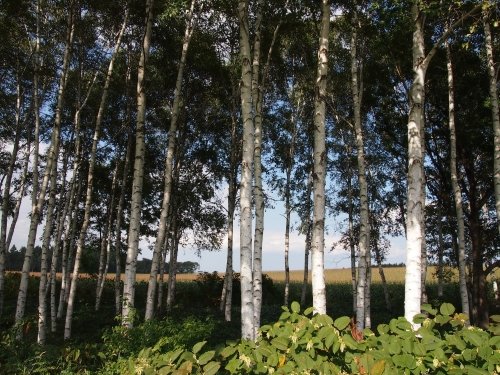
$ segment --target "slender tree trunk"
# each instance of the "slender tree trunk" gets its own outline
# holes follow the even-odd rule
[[[263,0],[257,0],[254,43],[253,48],[251,92],[252,98],[252,109],[254,117],[254,150],[253,154],[254,176],[254,185],[253,190],[255,206],[255,223],[252,278],[253,276],[253,327],[254,331],[253,338],[256,337],[257,331],[260,326],[260,321],[262,297],[262,249],[264,225],[264,202],[262,178],[262,166],[261,162],[262,144],[262,109],[263,87],[260,74],[261,34]]]
[[[236,172],[235,165],[237,156],[235,150],[237,145],[232,142],[231,151],[232,174],[229,179],[228,198],[228,225],[227,234],[228,238],[227,243],[227,256],[226,269],[222,294],[220,309],[224,313],[225,321],[231,321],[232,303],[233,266],[233,243],[234,221],[234,215],[236,204]],[[234,122],[232,132],[233,134],[232,139],[235,143],[236,131],[235,123]]]
[[[353,203],[352,173],[352,167],[351,158],[352,150],[351,146],[347,140],[346,145],[346,152],[348,157],[347,174],[347,188],[348,210],[348,236],[350,253],[351,269],[351,284],[353,299],[353,303],[352,310],[354,314],[357,310],[357,281],[356,258],[356,250],[354,230]]]
[[[56,189],[57,162],[53,164],[51,173],[50,182],[49,199],[47,211],[45,227],[43,237],[41,259],[39,293],[38,320],[38,334],[37,341],[39,345],[45,345],[47,325],[47,301],[46,297],[47,277],[48,266],[47,262],[48,254],[54,221],[54,216]]]
[[[462,192],[458,181],[457,164],[456,135],[455,119],[454,84],[454,80],[450,46],[447,42],[446,44],[448,83],[449,114],[450,146],[450,166],[451,182],[454,198],[457,221],[458,247],[459,280],[460,290],[460,294],[462,306],[462,311],[467,314],[470,314],[469,301],[466,279],[465,248],[465,232],[464,215],[462,201]]]
[[[406,228],[407,232],[405,288],[405,317],[408,321],[413,322],[413,317],[420,312],[422,293],[422,259],[425,254],[425,227],[424,217],[425,195],[424,154],[425,150],[424,133],[425,75],[430,62],[440,46],[451,34],[458,25],[481,9],[481,4],[477,5],[454,22],[437,40],[426,55],[425,50],[424,26],[425,14],[420,8],[420,3],[414,2],[411,9],[414,30],[412,47],[413,67],[414,73],[409,98],[408,143],[408,164],[407,207]],[[414,328],[418,327],[417,323],[413,324]]]
[[[177,269],[177,255],[179,239],[177,231],[178,231],[178,224],[175,218],[173,224],[172,246],[170,252],[169,267],[169,274],[168,283],[167,296],[166,307],[167,313],[170,313],[174,302],[175,296],[176,279]]]
[[[367,182],[365,168],[364,145],[361,112],[362,96],[362,79],[358,62],[357,47],[357,14],[355,14],[353,22],[353,28],[351,42],[351,88],[353,101],[354,115],[354,125],[356,141],[358,169],[358,177],[360,193],[360,228],[358,248],[359,248],[359,257],[357,281],[356,304],[356,319],[358,330],[364,329],[365,319],[366,301],[365,290],[369,288],[367,281],[367,269],[369,261],[370,251],[369,247],[370,243],[370,230]]]
[[[364,323],[364,327],[369,328],[371,328],[371,292],[372,276],[371,259],[368,255],[367,260],[366,285],[365,286],[365,302]]]
[[[326,162],[327,156],[325,140],[325,117],[326,107],[325,102],[326,96],[328,64],[328,55],[330,15],[330,4],[328,0],[322,0],[322,15],[318,54],[318,60],[315,101],[314,106],[314,150],[313,195],[314,199],[313,216],[312,243],[311,249],[312,253],[312,282],[313,306],[318,313],[322,314],[326,314],[326,294],[324,272],[324,243],[325,199]]]
[[[127,250],[127,254],[124,285],[123,292],[122,325],[130,328],[133,324],[132,317],[133,317],[132,310],[134,306],[136,270],[136,266],[138,249],[142,203],[142,193],[144,168],[145,148],[144,134],[145,130],[146,96],[145,83],[145,71],[148,58],[153,20],[153,0],[146,0],[146,11],[145,30],[138,69],[137,96],[136,146],[135,151],[134,172],[132,190],[132,196]]]
[[[425,75],[426,71],[424,46],[423,23],[423,15],[415,2],[412,6],[412,17],[414,21],[413,44],[412,48],[414,77],[410,93],[410,109],[408,127],[408,158],[407,215],[406,225],[407,231],[407,248],[405,286],[405,318],[412,323],[414,316],[420,312],[422,289],[422,278],[421,274],[422,266],[422,233],[421,228],[424,224],[423,219],[424,202],[422,202],[422,189],[424,177],[423,162],[423,150],[424,134],[421,134],[423,117]]]
[[[187,20],[180,61],[179,63],[171,115],[170,129],[168,135],[168,143],[164,174],[164,187],[163,198],[160,216],[159,226],[152,259],[146,302],[145,320],[149,320],[153,318],[154,310],[154,303],[156,291],[159,259],[164,242],[166,231],[167,219],[171,197],[172,183],[172,165],[174,157],[178,117],[180,112],[182,84],[185,65],[186,64],[187,54],[194,29],[194,11],[197,0],[192,0]]]
[[[63,210],[58,210],[56,221],[57,225],[56,226],[53,251],[52,255],[50,275],[50,299],[51,321],[51,332],[56,332],[57,326],[57,316],[56,293],[56,285],[57,266],[59,259],[59,253],[61,246],[61,241],[64,223],[66,216],[67,216],[71,197],[71,189],[68,190],[64,198],[63,198],[66,188],[67,169],[69,154],[66,150],[63,160],[62,183],[59,201],[59,206],[63,206]]]
[[[289,265],[289,247],[290,227],[291,211],[292,213],[291,202],[291,180],[294,162],[295,152],[295,147],[297,128],[296,123],[295,112],[293,111],[291,120],[292,126],[292,130],[290,144],[290,148],[287,157],[285,195],[285,267],[285,282],[284,305],[287,306],[289,302],[290,274]],[[294,101],[295,96],[292,92],[292,100]],[[291,90],[295,90],[293,86]],[[300,106],[300,102],[299,100],[298,106]]]
[[[443,286],[444,282],[443,278],[444,272],[443,266],[444,267],[443,261],[444,251],[444,246],[443,231],[441,217],[439,217],[437,224],[438,228],[438,266],[437,273],[438,285],[438,289],[437,293],[440,300],[443,296]]]
[[[386,278],[382,264],[382,258],[380,253],[380,249],[376,243],[374,248],[375,252],[375,259],[377,263],[379,274],[380,275],[384,293],[384,297],[387,311],[390,312],[392,311],[392,306]]]
[[[309,281],[309,255],[311,250],[312,240],[312,233],[311,206],[311,202],[310,198],[312,189],[313,180],[312,173],[309,173],[306,196],[307,196],[307,216],[305,225],[306,229],[306,234],[304,254],[304,270],[302,287],[301,296],[301,306],[306,306],[306,301],[307,292]]]
[[[486,8],[483,12],[483,23],[485,38],[485,44],[488,70],[489,80],[489,86],[491,105],[492,121],[494,132],[494,175],[495,197],[498,229],[500,233],[500,120],[498,96],[497,85],[497,75],[495,69],[495,64],[493,50],[493,44],[488,13]]]
[[[14,207],[12,220],[10,224],[9,229],[6,240],[5,251],[11,248],[10,247],[13,235],[17,222],[19,215],[22,202],[24,198],[27,183],[26,183],[28,172],[30,158],[31,142],[31,135],[28,135],[28,140],[26,148],[26,153],[25,160],[21,177],[19,193],[17,198],[15,207]],[[1,307],[0,309],[0,316],[1,314]]]
[[[36,202],[32,209],[30,225],[24,261],[22,271],[16,308],[15,321],[17,325],[23,319],[25,311],[29,274],[39,221],[41,212],[45,199],[46,192],[53,164],[57,162],[56,158],[59,152],[60,127],[62,118],[63,100],[68,69],[74,32],[74,19],[73,4],[70,4],[69,15],[68,13],[66,39],[62,70],[59,82],[59,86],[57,96],[57,103],[55,111],[55,119],[52,134],[51,143],[48,152],[47,162],[41,187]]]
[[[240,31],[241,83],[241,103],[243,123],[243,141],[240,192],[240,257],[241,299],[241,317],[242,339],[254,340],[254,316],[252,270],[252,182],[254,147],[254,125],[252,113],[252,94],[251,90],[252,82],[251,57],[248,16],[248,0],[240,0],[238,4],[238,11]]]
[[[165,267],[168,239],[166,235],[165,240],[161,254],[161,259],[159,269],[158,291],[157,296],[157,315],[160,316],[163,314],[164,307],[163,303],[164,283]]]
[[[120,196],[116,213],[115,232],[115,241],[114,245],[115,257],[115,278],[114,282],[115,286],[115,311],[116,315],[120,315],[122,302],[121,299],[121,257],[120,257],[122,245],[121,236],[121,226],[123,210],[125,202],[125,198],[126,184],[130,163],[133,144],[131,135],[128,136],[127,146],[124,158],[122,175],[120,185]]]
[[[100,307],[102,293],[106,280],[111,257],[111,249],[113,226],[115,219],[114,215],[116,208],[116,194],[118,183],[118,176],[120,164],[121,163],[117,162],[114,170],[112,184],[112,191],[108,213],[108,219],[105,231],[105,234],[101,242],[101,247],[99,263],[99,270],[96,291],[96,296],[95,311],[99,311]]]
[[[64,235],[64,240],[62,244],[62,251],[61,268],[62,272],[61,281],[61,287],[57,315],[57,319],[61,319],[63,315],[66,302],[66,291],[68,290],[69,280],[69,269],[71,264],[71,260],[69,256],[70,249],[73,243],[76,230],[77,212],[77,202],[81,196],[82,184],[80,177],[79,179],[80,171],[80,149],[77,147],[77,153],[73,175],[70,185],[70,198],[69,208],[67,212],[68,217],[68,221]]]

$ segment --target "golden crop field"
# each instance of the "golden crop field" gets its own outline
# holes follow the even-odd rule
[[[325,279],[326,283],[347,283],[351,282],[351,268],[343,268],[341,269],[325,269]],[[385,267],[384,272],[387,282],[398,283],[403,283],[405,275],[405,267]],[[268,275],[274,282],[284,282],[285,278],[285,271],[264,271],[263,273]],[[290,280],[293,282],[301,282],[303,279],[303,270],[290,270]],[[436,273],[436,267],[430,266],[427,271],[427,281],[432,283],[437,282]],[[177,281],[194,281],[197,277],[199,273],[191,274],[177,274]],[[375,284],[381,282],[381,279],[378,268],[372,268],[372,280]],[[137,274],[137,282],[147,282],[149,279],[149,274]],[[458,271],[454,269],[452,281],[458,281]],[[495,276],[500,280],[500,269],[496,269]],[[108,274],[108,279],[114,279],[114,274]],[[32,272],[31,276],[39,276],[38,272]],[[311,274],[309,271],[309,282],[311,282]],[[89,277],[85,274],[82,274],[81,277]],[[221,277],[225,273],[219,273]],[[124,274],[122,274],[122,281],[124,278]],[[167,274],[164,279],[168,279]],[[58,274],[59,279],[62,275]]]

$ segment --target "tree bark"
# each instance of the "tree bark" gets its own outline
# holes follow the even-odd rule
[[[413,317],[420,312],[422,281],[421,271],[422,261],[422,234],[424,202],[422,200],[422,190],[424,177],[423,160],[423,148],[424,136],[421,132],[423,128],[422,124],[423,116],[425,75],[426,71],[423,28],[423,15],[416,2],[412,6],[412,17],[414,21],[413,44],[412,48],[414,77],[410,93],[410,109],[408,127],[408,162],[407,213],[406,226],[407,230],[405,292],[405,316],[408,321],[413,322]]]
[[[312,240],[311,253],[312,251],[312,283],[313,305],[317,313],[326,314],[326,294],[324,272],[324,243],[325,197],[326,161],[327,157],[325,139],[325,115],[326,109],[325,101],[326,97],[328,64],[328,45],[330,18],[330,4],[328,0],[322,0],[322,8],[321,28],[319,40],[318,59],[316,86],[316,91],[314,103],[314,161],[313,184],[313,217]]]
[[[262,145],[262,115],[263,83],[264,77],[260,75],[261,33],[263,0],[258,0],[257,3],[252,65],[252,108],[254,116],[254,151],[253,155],[254,173],[254,185],[253,190],[255,205],[255,224],[253,258],[253,268],[252,272],[253,282],[253,317],[254,338],[256,337],[260,322],[262,298],[262,249],[264,225],[264,202],[262,178],[262,165],[261,161]]]
[[[307,217],[305,225],[306,229],[306,234],[304,254],[304,270],[302,287],[301,296],[301,306],[306,306],[306,300],[307,292],[309,281],[308,283],[309,273],[309,255],[311,250],[312,240],[312,233],[311,206],[311,202],[310,198],[312,189],[313,180],[312,173],[309,173],[306,197],[307,195]]]
[[[485,44],[489,81],[489,86],[491,105],[492,121],[494,133],[494,175],[495,197],[498,229],[500,234],[500,119],[497,86],[497,75],[495,71],[495,64],[493,52],[493,44],[489,21],[488,8],[483,11],[483,23],[485,38]]]
[[[41,259],[39,288],[38,325],[38,332],[37,341],[39,345],[45,345],[46,340],[47,312],[47,306],[46,293],[48,261],[47,263],[48,254],[54,221],[55,198],[56,194],[56,188],[57,162],[55,162],[52,167],[50,182],[49,199],[47,211],[45,227],[43,237]]]
[[[450,134],[450,165],[451,183],[453,192],[457,222],[458,248],[459,281],[462,310],[465,314],[470,314],[468,291],[466,282],[465,245],[465,231],[464,216],[461,189],[458,180],[457,163],[456,129],[455,125],[454,82],[453,69],[451,57],[451,49],[448,43],[446,43],[447,66],[448,86],[448,96],[449,104],[448,113],[449,117],[448,122]]]
[[[115,219],[114,215],[116,208],[116,195],[118,183],[118,176],[120,163],[117,161],[113,174],[112,185],[112,191],[107,215],[108,219],[106,225],[105,232],[101,241],[101,245],[99,261],[99,268],[96,289],[96,294],[95,311],[99,311],[103,289],[106,281],[110,261],[113,226]]]
[[[168,212],[171,198],[172,184],[172,166],[175,149],[178,117],[180,110],[183,75],[190,43],[195,26],[194,11],[197,0],[192,0],[188,15],[182,48],[181,56],[178,68],[177,76],[171,115],[170,128],[168,134],[168,144],[164,172],[164,185],[163,198],[160,216],[159,226],[153,254],[147,293],[146,304],[145,320],[152,320],[154,313],[154,303],[156,291],[158,270],[158,265],[165,238]]]
[[[251,90],[252,82],[251,57],[248,16],[248,1],[240,0],[238,4],[238,11],[240,31],[241,83],[240,89],[243,126],[243,141],[240,192],[240,252],[241,308],[241,319],[242,339],[254,340],[254,316],[252,270],[252,180],[254,147],[254,125],[252,113],[252,94]]]
[[[144,139],[145,127],[146,98],[145,81],[145,71],[149,53],[152,26],[153,22],[153,0],[146,0],[146,11],[145,30],[139,63],[138,67],[137,100],[136,141],[135,151],[134,172],[132,190],[130,221],[128,237],[127,254],[123,295],[122,318],[122,325],[131,328],[133,324],[133,317],[132,310],[134,306],[136,270],[136,266],[138,249],[142,203],[142,196],[145,150],[145,143]]]
[[[357,47],[357,30],[358,26],[357,13],[353,18],[353,28],[351,40],[351,86],[354,114],[354,126],[357,152],[358,172],[358,177],[360,193],[360,228],[358,248],[359,248],[359,256],[357,280],[356,305],[356,321],[358,329],[363,330],[365,323],[365,318],[366,302],[365,289],[369,288],[367,281],[367,268],[369,263],[370,251],[370,227],[368,197],[368,191],[365,167],[364,144],[361,113],[362,95],[362,78],[358,62]]]

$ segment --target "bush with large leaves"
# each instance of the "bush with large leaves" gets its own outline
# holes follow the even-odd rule
[[[192,374],[363,374],[494,374],[500,372],[500,317],[495,315],[488,331],[466,325],[467,315],[456,313],[452,304],[443,304],[438,310],[428,305],[422,307],[423,313],[415,316],[415,322],[421,325],[416,331],[405,318],[392,319],[389,324],[380,324],[374,332],[369,329],[359,332],[349,317],[341,317],[334,320],[327,315],[313,314],[313,308],[308,308],[301,315],[299,303],[293,302],[290,309],[284,307],[280,318],[275,324],[262,326],[258,339],[254,342],[244,340],[230,343],[216,350],[202,351],[205,342],[196,344],[191,350],[179,349],[162,354],[159,345],[141,351],[138,356],[129,359],[129,373]]]

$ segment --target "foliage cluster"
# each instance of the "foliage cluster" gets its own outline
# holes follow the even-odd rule
[[[165,353],[161,349],[161,341],[155,346],[142,350],[137,357],[129,359],[128,373],[135,374],[214,374],[218,373],[237,374],[343,374],[351,373],[362,374],[423,374],[431,372],[435,374],[492,374],[500,372],[500,316],[494,316],[489,331],[466,325],[467,315],[456,313],[452,304],[444,303],[438,310],[429,305],[422,306],[425,313],[416,316],[413,322],[420,326],[416,329],[404,318],[392,319],[389,324],[380,324],[374,332],[369,329],[359,332],[350,318],[345,316],[333,319],[326,315],[313,314],[313,308],[308,308],[301,315],[299,303],[293,302],[290,309],[286,307],[276,324],[262,326],[257,342],[237,341],[216,349],[203,351],[205,342],[196,343],[191,350],[177,349]]]

